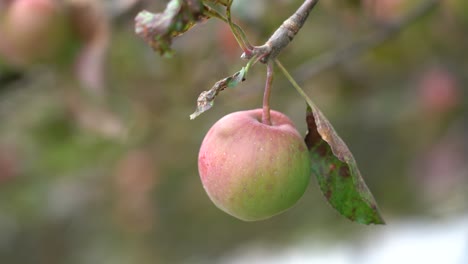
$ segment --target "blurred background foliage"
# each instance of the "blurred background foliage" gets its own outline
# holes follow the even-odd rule
[[[329,245],[340,241],[360,241],[376,231],[392,225],[392,221],[411,218],[438,220],[466,215],[468,204],[468,101],[466,97],[468,78],[468,3],[463,0],[444,0],[434,9],[401,30],[398,35],[360,56],[345,60],[334,67],[309,77],[307,70],[320,54],[337,50],[399,19],[423,1],[385,0],[320,1],[301,31],[292,43],[279,57],[333,124],[353,152],[368,185],[379,204],[388,226],[360,226],[341,217],[327,205],[314,180],[296,207],[267,221],[245,223],[224,214],[210,202],[201,185],[197,169],[198,149],[205,133],[214,122],[229,112],[260,107],[266,69],[258,64],[250,73],[247,80],[235,89],[225,91],[219,96],[213,109],[191,122],[188,117],[194,110],[198,93],[211,87],[216,81],[237,71],[246,63],[239,58],[241,52],[226,25],[214,19],[207,20],[174,41],[174,58],[161,58],[134,34],[134,17],[139,10],[162,11],[167,1],[113,1],[69,0],[82,5],[81,15],[66,14],[75,19],[74,39],[68,42],[70,52],[46,63],[25,66],[12,63],[8,54],[0,49],[0,261],[5,263],[218,263],[218,258],[252,242],[266,243],[275,249],[305,237],[314,237]],[[254,44],[262,44],[269,36],[302,2],[295,0],[234,0],[233,15]],[[272,107],[289,115],[305,134],[305,103],[278,71],[273,87]],[[10,3],[18,0],[2,0],[0,4],[0,12],[4,17]]]

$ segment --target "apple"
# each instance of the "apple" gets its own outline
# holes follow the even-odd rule
[[[370,16],[378,22],[385,23],[389,23],[396,20],[400,17],[402,13],[407,7],[407,1],[401,0],[364,0],[362,3],[364,8]]]
[[[254,221],[266,219],[278,214],[293,206],[303,195],[308,185],[311,173],[311,162],[308,150],[303,139],[290,119],[285,115],[279,112],[271,110],[271,125],[262,123],[262,108],[232,113],[219,120],[210,128],[203,141],[199,152],[198,163],[199,173],[203,186],[209,197],[218,208],[235,217],[245,221]]]
[[[54,59],[63,52],[68,34],[69,26],[63,4],[57,0],[15,0],[10,3],[0,19],[1,48],[0,51],[7,62],[15,66],[20,67],[28,66],[34,64],[47,62]]]

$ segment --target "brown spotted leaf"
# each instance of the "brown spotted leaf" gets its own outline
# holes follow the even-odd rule
[[[216,82],[211,89],[202,92],[199,96],[197,100],[197,107],[195,112],[189,116],[191,120],[192,120],[212,108],[215,99],[220,92],[227,88],[234,88],[240,83],[244,81],[249,68],[248,66],[243,68],[231,76],[225,78]]]
[[[162,55],[171,55],[171,48],[170,48],[173,38],[180,35],[188,30],[205,17],[204,12],[205,8],[201,0],[171,0],[167,5],[165,10],[163,12],[154,14],[145,10],[140,12],[135,19],[135,32],[147,42],[154,50],[159,52]]]
[[[364,181],[357,166],[356,162],[352,154],[346,145],[336,132],[331,124],[322,113],[315,105],[309,103],[306,120],[308,127],[308,132],[305,138],[312,160],[312,170],[317,178],[320,188],[329,203],[341,214],[351,220],[363,224],[385,224],[385,223],[379,212],[376,202]]]

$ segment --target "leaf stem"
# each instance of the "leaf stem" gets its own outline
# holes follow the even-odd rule
[[[256,64],[259,60],[259,58],[258,57],[255,57],[251,58],[248,62],[245,67],[246,74],[248,73],[251,67],[252,66]]]
[[[273,33],[266,43],[260,46],[254,46],[250,53],[244,53],[241,58],[249,59],[252,55],[257,55],[262,57],[261,62],[266,63],[270,60],[275,59],[281,52],[293,39],[297,34],[304,24],[308,17],[311,10],[315,7],[319,0],[304,0],[303,4],[298,8],[296,12],[283,22],[281,26]]]
[[[242,49],[246,54],[251,54],[253,47],[249,42],[244,32],[241,27],[236,24],[232,22],[231,12],[231,8],[233,1],[234,0],[229,0],[227,5],[226,8],[226,13],[227,21],[236,40]]]
[[[315,105],[312,101],[307,95],[304,91],[290,74],[287,70],[280,62],[278,59],[275,59],[275,62],[288,80],[302,97],[304,98],[309,105],[315,107]]]
[[[210,6],[205,4],[205,6],[204,15],[222,20],[223,22],[228,23],[235,38],[238,44],[241,48],[243,52],[250,55],[251,54],[253,49],[254,49],[253,45],[250,44],[245,33],[241,27],[232,21],[231,17],[230,6],[229,7],[226,12],[228,16],[229,17],[226,17],[218,11]],[[228,7],[227,3],[226,6]]]
[[[267,65],[267,76],[264,93],[263,102],[262,123],[268,125],[272,125],[271,121],[270,112],[270,102],[271,88],[273,80],[274,71],[273,70],[273,63],[269,62]]]

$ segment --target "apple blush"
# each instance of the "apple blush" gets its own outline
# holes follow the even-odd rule
[[[262,123],[262,109],[235,112],[223,117],[212,126],[206,135],[201,146],[198,159],[199,172],[203,186],[209,197],[218,208],[239,219],[246,221],[254,221],[266,219],[285,211],[294,205],[304,193],[308,185],[311,174],[311,162],[308,150],[303,139],[290,119],[285,115],[279,112],[271,110],[271,125]]]

